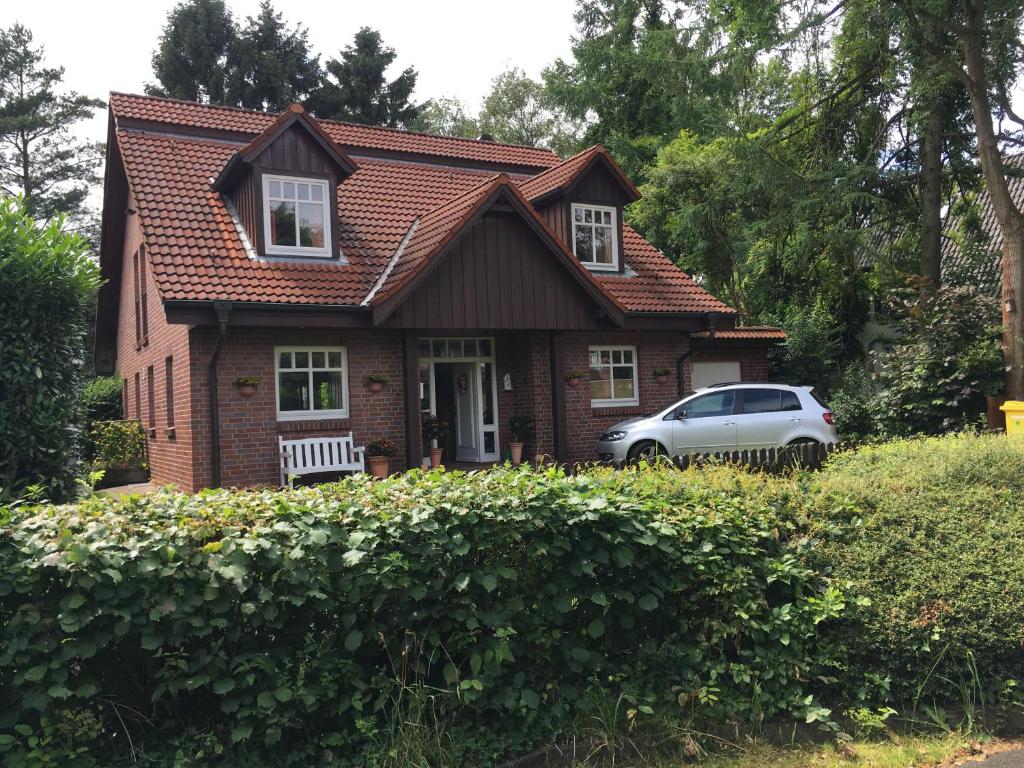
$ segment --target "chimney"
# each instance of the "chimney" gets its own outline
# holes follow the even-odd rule
[[[493,135],[485,132],[480,135],[478,139],[479,141],[495,143],[495,139]]]

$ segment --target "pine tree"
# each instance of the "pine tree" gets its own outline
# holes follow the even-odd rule
[[[353,44],[345,48],[338,59],[330,59],[325,66],[329,75],[310,104],[319,118],[339,119],[358,123],[391,127],[405,127],[416,118],[419,109],[408,100],[415,87],[417,72],[411,67],[407,68],[395,79],[389,82],[384,74],[396,57],[395,50],[384,45],[379,32],[364,26],[356,33]]]
[[[27,214],[37,219],[48,219],[59,212],[78,219],[86,214],[86,199],[91,185],[98,183],[98,170],[102,157],[102,145],[76,140],[71,133],[73,125],[92,116],[94,110],[104,106],[103,102],[72,92],[57,93],[63,78],[64,68],[45,67],[43,46],[34,46],[32,32],[21,24],[0,31],[0,188],[6,195],[23,195]]]
[[[321,81],[320,59],[309,50],[308,32],[301,24],[292,29],[287,28],[280,13],[275,11],[270,0],[262,0],[257,16],[248,18],[229,54],[225,103],[247,108],[279,112],[287,108],[290,103],[304,101],[317,89]]]
[[[225,82],[228,56],[237,39],[237,31],[230,11],[222,0],[187,0],[175,6],[170,12],[152,59],[153,71],[159,83],[146,85],[146,93],[188,100],[221,104],[225,98]]]

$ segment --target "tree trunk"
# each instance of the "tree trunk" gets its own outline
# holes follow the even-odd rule
[[[967,33],[962,38],[967,77],[967,88],[975,120],[979,157],[993,209],[1003,237],[1002,297],[1003,301],[1003,344],[1007,369],[1006,378],[1007,398],[1012,399],[1024,399],[1024,287],[1024,218],[1012,199],[1004,173],[993,123],[986,76],[983,42],[985,20],[984,0],[964,0],[967,18]]]
[[[920,274],[924,279],[922,289],[924,293],[934,292],[941,284],[941,212],[943,125],[943,112],[937,101],[932,101],[921,125],[921,172],[920,185],[921,217],[920,221],[921,233]]]

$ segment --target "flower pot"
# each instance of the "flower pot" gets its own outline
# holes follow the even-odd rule
[[[521,442],[510,442],[511,461],[514,466],[521,464],[524,444]]]
[[[383,479],[387,477],[389,473],[389,457],[385,456],[374,456],[368,458],[371,474],[374,478]]]
[[[368,386],[369,391],[373,393],[377,393],[382,391],[384,385],[380,382],[371,382]]]
[[[669,376],[666,374],[662,374],[657,376],[656,374],[655,379],[658,384],[666,384],[669,380]]]
[[[537,466],[541,466],[544,464],[545,458],[543,453],[537,452],[539,453],[535,454],[534,461]]]
[[[440,466],[444,449],[442,448],[430,448],[430,464],[431,468],[436,468]]]
[[[255,385],[239,385],[239,391],[242,396],[247,399],[255,395],[257,388]]]
[[[581,383],[582,379],[578,377],[574,377],[566,380],[568,385],[569,386],[574,388],[578,387]]]

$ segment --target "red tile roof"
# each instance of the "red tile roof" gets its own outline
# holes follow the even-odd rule
[[[761,340],[780,341],[786,338],[785,332],[780,328],[765,326],[741,326],[731,329],[717,330],[714,335],[715,340]],[[709,333],[705,331],[691,334],[691,338],[709,338]]]
[[[552,193],[564,190],[585,170],[600,158],[606,160],[613,173],[617,176],[632,198],[639,199],[640,195],[637,189],[602,145],[597,144],[533,177],[521,184],[521,189],[526,197],[531,200],[537,200]]]
[[[320,121],[328,136],[358,157],[358,169],[337,188],[341,251],[347,263],[259,259],[249,257],[224,198],[209,186],[240,147],[236,136],[197,137],[129,122],[115,131],[161,297],[165,300],[228,300],[298,304],[361,305],[381,278],[415,220],[421,221],[387,278],[387,291],[416,263],[417,255],[429,253],[430,237],[446,232],[476,199],[470,192],[487,187],[503,164],[524,161],[558,167],[566,165],[548,151]],[[629,312],[693,313],[734,311],[705,291],[628,226],[624,228],[625,275],[586,275],[618,306]],[[275,121],[274,115],[147,97],[112,94],[111,108],[115,117],[258,135]],[[414,162],[374,154],[375,150],[417,145],[417,153],[439,156]],[[491,169],[455,167],[437,162],[440,157],[478,160],[486,154],[499,158]],[[507,178],[524,189],[536,178],[521,174]]]

